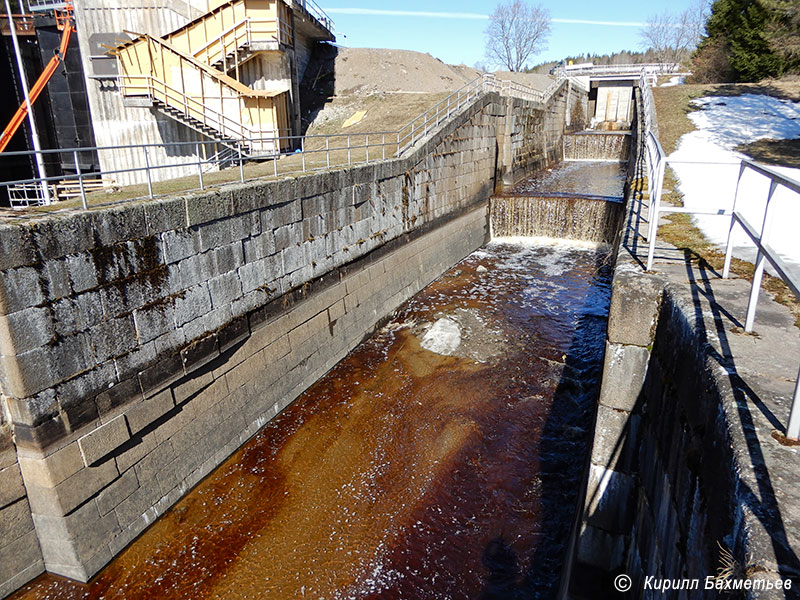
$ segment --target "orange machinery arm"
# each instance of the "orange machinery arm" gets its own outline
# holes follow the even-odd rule
[[[51,78],[59,64],[63,61],[70,39],[73,27],[68,25],[64,27],[59,52],[52,57],[31,89],[29,93],[29,97],[31,105],[35,102]],[[23,101],[0,137],[0,152],[4,151],[11,139],[27,116],[27,103]]]

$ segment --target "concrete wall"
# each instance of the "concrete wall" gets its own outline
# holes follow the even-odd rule
[[[44,570],[44,565],[36,534],[13,442],[11,428],[4,414],[0,410],[0,533],[0,598],[5,596]]]
[[[704,599],[729,596],[727,591],[703,590],[704,577],[716,575],[723,561],[721,557],[723,546],[744,569],[735,577],[774,581],[787,567],[781,565],[780,548],[764,529],[774,526],[777,514],[753,516],[752,491],[759,487],[755,474],[763,468],[741,439],[743,424],[738,421],[737,402],[728,372],[721,368],[706,340],[704,317],[659,275],[646,273],[628,251],[636,243],[634,230],[628,228],[638,217],[630,197],[623,246],[617,255],[612,290],[603,377],[582,514],[579,519],[571,579],[572,593],[577,597],[594,597],[598,590],[614,590],[614,576],[624,573],[632,578],[630,598],[663,598],[663,591],[644,589],[645,576],[674,580],[700,579],[699,589],[667,593],[668,597]],[[640,122],[635,124],[631,177],[641,176],[644,157]],[[783,598],[783,591],[773,590],[740,597]]]
[[[20,466],[47,570],[86,581],[170,505],[350,350],[384,316],[459,259],[482,244],[487,236],[486,202],[494,186],[498,131],[504,132],[507,103],[494,93],[480,98],[414,148],[408,157],[329,173],[240,185],[169,200],[138,202],[94,212],[76,212],[0,227],[0,386],[13,429]],[[532,155],[524,142],[515,146],[528,157]]]
[[[208,141],[206,137],[175,120],[151,108],[125,106],[114,80],[92,78],[100,70],[97,63],[102,63],[104,68],[108,68],[108,61],[88,58],[107,52],[99,43],[112,46],[130,38],[124,31],[145,32],[161,35],[171,32],[204,13],[206,4],[197,0],[193,3],[175,0],[164,3],[147,2],[121,6],[116,0],[83,0],[75,5],[75,16],[79,46],[85,62],[86,87],[96,143],[98,147],[140,144],[161,144],[165,142],[185,142]],[[153,165],[157,164],[166,167],[154,172],[154,180],[174,178],[185,174],[185,168],[168,166],[190,162],[195,153],[193,145],[178,149],[150,149],[149,159]],[[144,167],[145,163],[141,148],[99,152],[99,158],[102,171],[122,170],[134,167]],[[144,172],[110,174],[106,179],[119,185],[145,181]]]

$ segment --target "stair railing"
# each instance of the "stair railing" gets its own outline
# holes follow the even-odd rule
[[[276,98],[281,92],[269,92],[253,90],[232,78],[174,49],[162,39],[145,34],[137,41],[118,50],[118,58],[120,62],[120,88],[123,96],[147,96],[182,115],[185,119],[214,130],[222,137],[243,140],[261,138],[264,130],[273,130]],[[139,67],[143,64],[149,65],[149,74],[141,74]],[[260,151],[268,150],[264,144],[260,144]]]

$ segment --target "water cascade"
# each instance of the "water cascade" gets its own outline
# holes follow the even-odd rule
[[[623,132],[584,131],[579,133],[564,135],[563,151],[564,161],[601,161],[622,162],[627,160],[629,152],[630,140],[630,132]]]

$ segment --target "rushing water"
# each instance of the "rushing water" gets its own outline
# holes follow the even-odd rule
[[[496,241],[465,259],[405,304],[388,324],[360,346],[169,511],[86,586],[46,574],[19,591],[17,598],[144,598],[485,599],[548,598],[555,595],[588,447],[604,342],[610,275],[605,256],[586,246],[570,244],[537,245]]]
[[[619,161],[625,161],[628,157],[630,142],[630,133],[603,132],[593,131],[586,131],[564,136],[564,160],[583,160],[596,161],[600,160]]]
[[[521,182],[507,191],[503,195],[550,196],[561,197],[573,195],[582,197],[613,198],[621,200],[626,176],[626,165],[622,163],[616,163],[604,161],[595,162],[562,162],[551,168],[543,170],[530,178]]]

